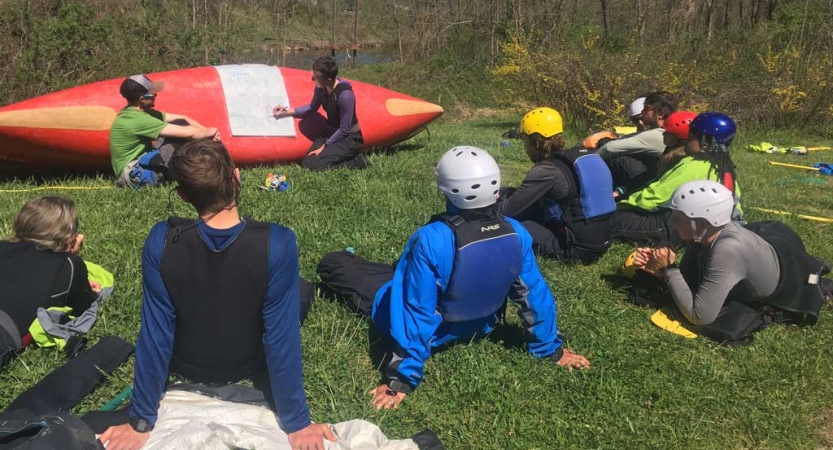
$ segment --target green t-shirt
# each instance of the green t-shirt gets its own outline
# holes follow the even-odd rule
[[[144,112],[133,107],[129,106],[121,110],[116,117],[110,129],[109,141],[112,167],[116,176],[119,176],[127,165],[138,158],[144,153],[152,149],[152,141],[159,138],[161,132],[167,124],[164,113],[154,110]]]

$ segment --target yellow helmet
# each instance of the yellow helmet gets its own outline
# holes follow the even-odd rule
[[[549,138],[559,134],[563,133],[563,121],[559,112],[551,108],[544,107],[533,110],[525,115],[521,121],[520,126],[520,132],[524,134],[530,135],[534,133],[538,133],[545,138]]]

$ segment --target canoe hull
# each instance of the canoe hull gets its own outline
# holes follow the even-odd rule
[[[165,82],[165,88],[156,99],[156,108],[162,111],[186,115],[206,126],[217,127],[236,164],[242,166],[290,162],[300,160],[311,146],[311,139],[326,128],[326,123],[321,115],[309,114],[303,119],[283,118],[283,123],[269,116],[268,107],[279,99],[294,107],[309,103],[314,87],[308,71],[267,66],[246,65],[195,68],[148,74],[152,80]],[[109,146],[109,128],[118,111],[126,105],[118,92],[122,79],[114,79],[81,86],[53,93],[0,108],[0,167],[9,170],[31,171],[39,169],[106,170],[110,167]],[[367,148],[387,146],[411,137],[443,113],[441,107],[397,92],[364,83],[351,81],[356,98],[356,108]],[[270,96],[257,77],[235,76],[241,71],[272,76],[273,70],[284,87],[283,94]],[[229,88],[229,74],[253,86],[232,94],[235,89]]]

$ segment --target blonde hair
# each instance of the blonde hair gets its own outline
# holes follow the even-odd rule
[[[27,241],[33,242],[40,246],[58,252],[70,251],[70,244],[66,241],[78,232],[77,214],[74,203],[70,200],[62,197],[51,196],[33,198],[27,202],[15,217],[13,225],[14,235],[10,240],[14,242]]]

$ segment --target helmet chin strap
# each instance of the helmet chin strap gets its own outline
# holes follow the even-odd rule
[[[696,219],[690,219],[690,225],[694,242],[699,244],[708,231],[709,227],[706,227],[705,229],[698,233],[696,223]]]

